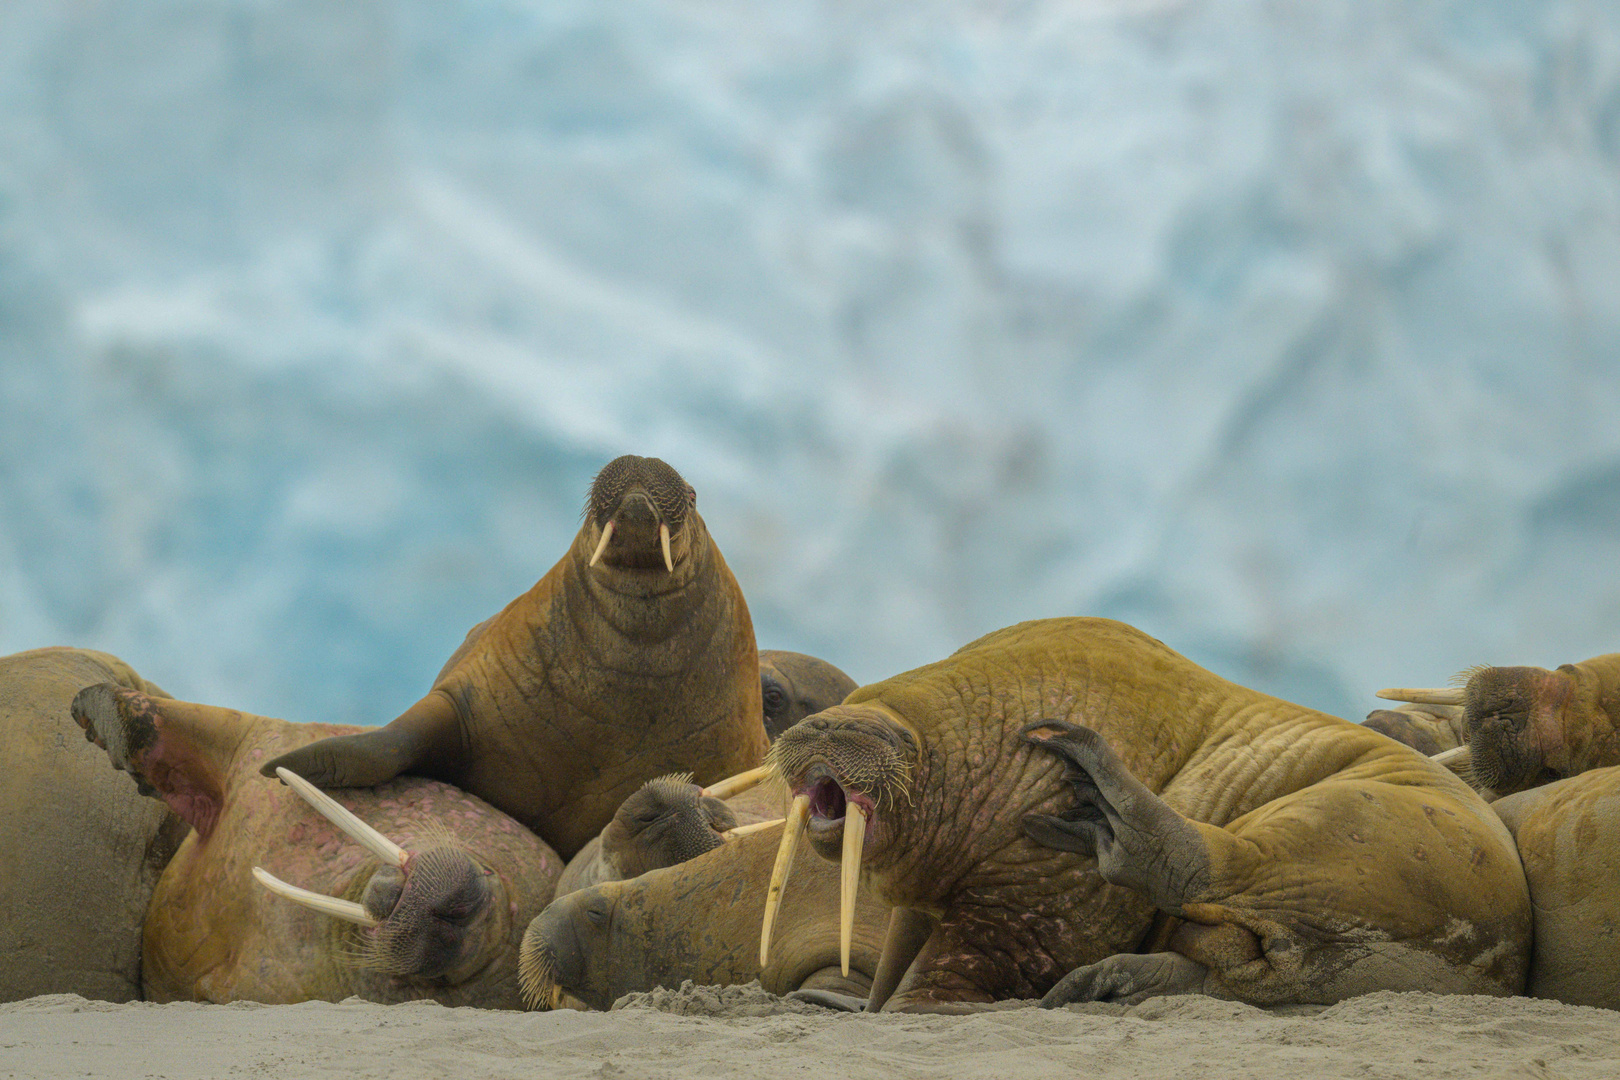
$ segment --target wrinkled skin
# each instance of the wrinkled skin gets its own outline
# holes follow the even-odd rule
[[[1027,623],[988,635],[938,663],[862,689],[778,738],[772,757],[793,794],[809,799],[808,843],[827,859],[839,859],[849,804],[867,809],[863,887],[923,928],[915,956],[883,957],[872,1002],[890,1010],[961,1011],[999,999],[1043,996],[1067,974],[1099,964],[1107,969],[1076,975],[1073,996],[1132,1000],[1155,993],[1197,991],[1259,1004],[1328,1003],[1380,988],[1509,995],[1522,987],[1529,951],[1529,905],[1512,838],[1477,795],[1449,772],[1370,730],[1230,684],[1128,626],[1102,619],[1061,619]]]
[[[289,722],[208,706],[155,698],[110,683],[86,688],[73,701],[72,716],[112,760],[193,827],[156,886],[144,924],[142,979],[147,999],[285,1003],[358,997],[385,1003],[427,998],[449,1005],[519,1008],[516,953],[523,929],[550,898],[562,866],[553,851],[515,821],[472,796],[430,779],[403,778],[372,789],[337,792],[338,801],[413,854],[404,869],[389,867],[333,827],[287,787],[258,773],[264,760],[311,740],[351,729]],[[259,886],[249,871],[259,865],[286,883],[362,904],[381,925],[365,929],[295,904]]]
[[[556,896],[600,883],[635,877],[650,870],[681,863],[721,845],[723,833],[737,825],[736,816],[724,801],[701,794],[703,789],[682,774],[651,780],[627,799],[604,830],[569,861],[557,886]]]
[[[858,684],[835,665],[806,654],[779,650],[761,650],[759,656],[763,713],[767,733],[772,740],[803,718],[840,703]]]
[[[1505,795],[1596,768],[1620,765],[1620,654],[1609,654],[1550,670],[1533,667],[1479,667],[1469,671],[1461,707],[1423,706],[1410,710],[1378,710],[1368,716],[1368,725],[1429,754],[1467,742],[1474,786],[1494,795]]]
[[[752,622],[740,589],[695,508],[695,493],[675,471],[660,460],[626,455],[608,464],[594,481],[583,524],[567,554],[529,591],[473,630],[445,666],[429,694],[385,727],[302,748],[264,764],[268,776],[279,764],[325,787],[368,787],[407,773],[440,779],[480,797],[523,823],[569,859],[608,823],[622,802],[646,781],[671,772],[691,772],[704,784],[758,765],[767,748]],[[659,525],[667,526],[673,571],[666,570],[659,542]],[[611,523],[610,541],[591,565],[603,536]]]
[[[855,1002],[866,997],[884,940],[889,910],[873,897],[864,897],[858,905],[849,977],[841,975],[837,919],[839,896],[837,869],[801,847],[792,869],[767,966],[759,963],[760,917],[781,831],[778,826],[733,840],[695,859],[626,880],[601,884],[558,897],[528,928],[522,948],[524,979],[533,1005],[552,1008],[570,998],[596,1009],[607,1009],[622,995],[662,987],[677,988],[688,978],[701,985],[731,985],[758,979],[769,992],[829,995],[812,999]]]
[[[1620,1009],[1620,942],[1615,935],[1620,923],[1620,766],[1585,771],[1579,775],[1498,799],[1491,805],[1514,835],[1523,863],[1534,914],[1534,948],[1526,993],[1571,1004]]]
[[[122,1002],[140,998],[140,926],[158,877],[187,831],[184,823],[107,768],[105,757],[86,741],[69,716],[69,704],[83,686],[109,681],[156,695],[163,692],[110,654],[50,647],[0,658],[0,808],[0,985],[0,1002],[53,993],[73,993],[87,998]]]

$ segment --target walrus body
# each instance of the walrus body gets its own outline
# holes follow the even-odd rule
[[[301,724],[149,696],[110,683],[86,688],[73,700],[73,716],[114,762],[189,822],[193,829],[163,872],[145,912],[142,954],[143,995],[151,1000],[253,1001],[279,1003],[359,997],[385,1003],[427,998],[449,1005],[520,1008],[515,955],[524,927],[550,900],[562,864],[553,851],[520,824],[477,799],[436,781],[408,776],[371,789],[340,793],[343,803],[410,853],[405,865],[385,865],[314,812],[289,787],[258,774],[264,760],[320,737],[355,730],[320,724]],[[359,905],[375,925],[363,928],[277,897],[256,881],[256,866],[291,884]]]
[[[691,772],[703,784],[760,764],[768,745],[762,721],[758,661],[752,625],[741,591],[695,508],[695,495],[675,471],[660,460],[626,456],[606,465],[593,484],[585,521],[568,553],[533,588],[469,634],[428,695],[384,728],[309,746],[265,764],[266,772],[282,765],[324,787],[365,787],[408,773],[439,778],[478,796],[522,822],[568,859],[609,822],[618,806],[645,781],[673,772]]]
[[[141,797],[129,782],[108,770],[105,757],[88,744],[69,716],[69,705],[81,687],[107,681],[159,695],[163,692],[108,653],[49,647],[0,658],[0,818],[0,1002],[56,992],[118,1002],[140,998],[140,926],[158,878],[187,828],[159,803]]]
[[[1620,766],[1585,771],[1579,775],[1498,799],[1491,805],[1515,836],[1528,883],[1534,916],[1534,945],[1526,993],[1571,1004],[1620,1009],[1620,840]]]
[[[598,1009],[607,1009],[622,995],[661,987],[678,988],[688,979],[702,985],[732,985],[758,980],[770,993],[817,992],[839,998],[865,999],[879,960],[889,909],[874,897],[863,897],[856,912],[850,974],[841,974],[839,952],[839,888],[837,868],[801,848],[792,868],[793,891],[784,901],[769,963],[760,963],[758,914],[770,882],[781,827],[776,826],[726,842],[700,857],[625,880],[608,882],[560,896],[529,925],[522,947],[522,976],[530,1005],[554,1006],[570,997]]]
[[[1198,991],[1255,1003],[1328,1003],[1381,988],[1510,995],[1523,986],[1530,945],[1529,903],[1512,838],[1476,794],[1445,770],[1370,730],[1233,685],[1130,627],[1104,620],[1062,619],[1023,624],[986,636],[941,662],[858,690],[844,704],[804,720],[778,739],[772,755],[812,845],[827,859],[856,857],[865,887],[896,908],[870,1007],[953,1012],[998,999],[1042,996],[1065,978],[1062,1000]]]

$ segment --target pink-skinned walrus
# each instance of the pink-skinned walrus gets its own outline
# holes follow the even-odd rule
[[[285,1003],[358,997],[384,1003],[419,999],[491,1008],[521,1008],[516,957],[523,929],[551,899],[562,864],[552,849],[513,819],[465,792],[433,780],[409,776],[368,789],[323,794],[289,772],[270,780],[258,772],[264,761],[312,740],[355,730],[325,724],[301,724],[145,694],[112,682],[83,689],[72,702],[72,716],[111,761],[193,827],[159,879],[146,913],[142,943],[142,990],[146,999]],[[348,822],[340,830],[325,813]],[[329,808],[320,813],[306,798]]]

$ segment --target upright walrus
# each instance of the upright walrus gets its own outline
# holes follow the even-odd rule
[[[372,732],[322,740],[266,763],[266,776],[281,765],[323,787],[371,787],[406,772],[441,779],[483,799],[527,825],[567,860],[604,827],[627,797],[650,778],[689,771],[704,785],[758,765],[766,752],[758,658],[752,624],[742,592],[697,512],[695,491],[663,460],[625,455],[605,465],[592,484],[581,528],[567,554],[530,590],[469,633],[426,696],[389,724]]]

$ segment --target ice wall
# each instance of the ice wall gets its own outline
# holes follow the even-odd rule
[[[1361,716],[1378,685],[1436,683],[1473,662],[1557,663],[1620,648],[1620,12],[1612,3],[1152,2],[506,2],[110,0],[101,4],[0,6],[0,651],[64,642],[114,650],[175,694],[300,719],[379,722],[416,698],[467,628],[533,582],[565,549],[594,468],[623,451],[663,455],[684,473],[750,600],[762,644],[824,654],[864,682],[933,659],[987,630],[1029,617],[1084,612],[1128,619],[1226,676],[1345,715]]]

